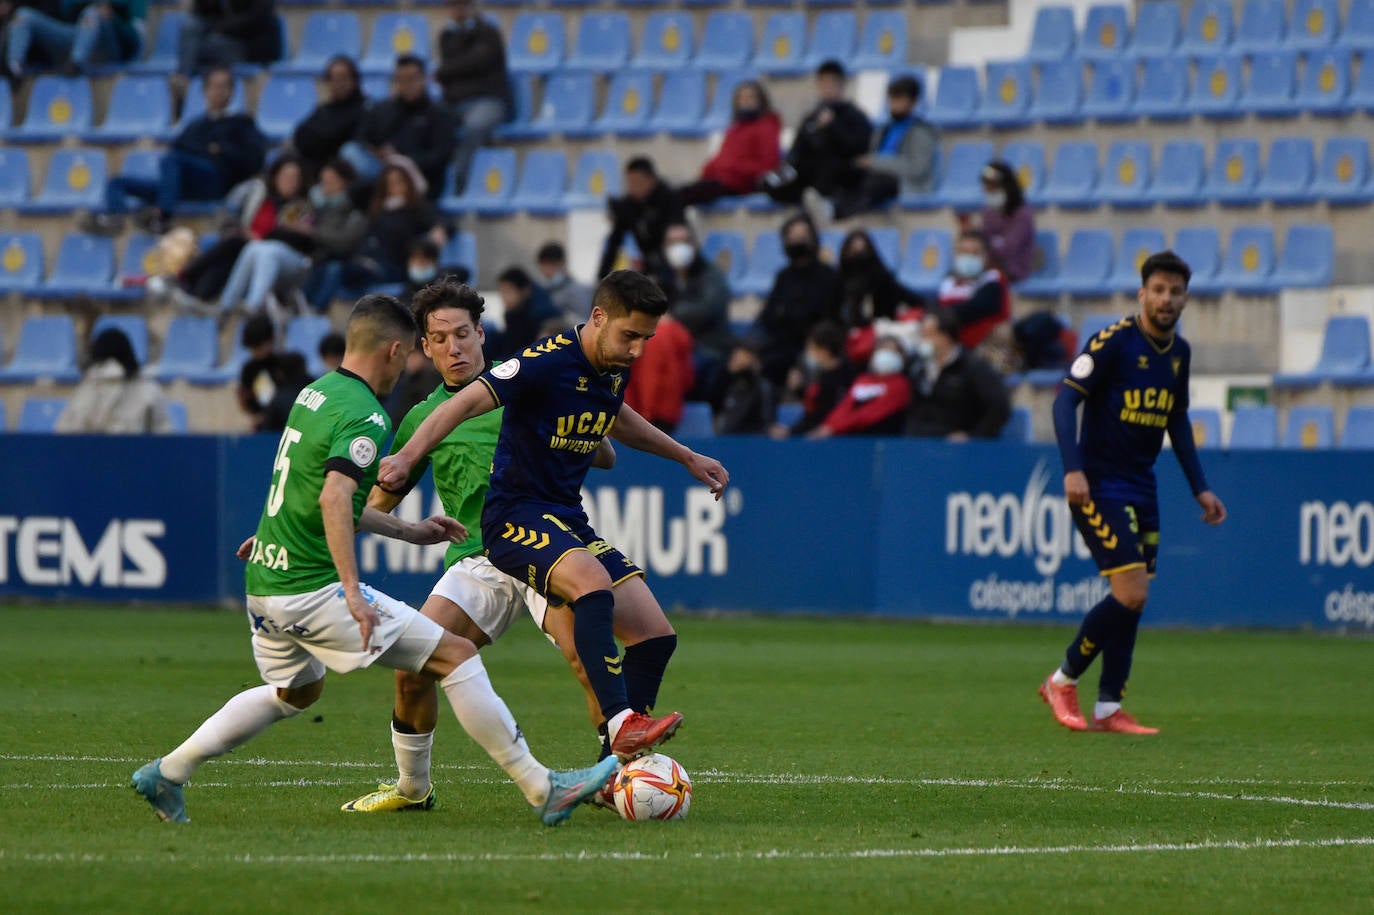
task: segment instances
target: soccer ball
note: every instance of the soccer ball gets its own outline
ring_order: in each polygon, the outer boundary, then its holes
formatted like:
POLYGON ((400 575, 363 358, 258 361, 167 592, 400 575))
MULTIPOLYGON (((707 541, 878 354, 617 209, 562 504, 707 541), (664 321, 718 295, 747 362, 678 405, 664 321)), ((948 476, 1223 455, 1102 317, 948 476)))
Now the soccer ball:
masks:
POLYGON ((692 784, 687 774, 676 760, 662 754, 652 754, 631 761, 614 777, 612 789, 616 809, 624 819, 632 821, 653 819, 668 820, 684 818, 689 811, 692 795, 692 784))

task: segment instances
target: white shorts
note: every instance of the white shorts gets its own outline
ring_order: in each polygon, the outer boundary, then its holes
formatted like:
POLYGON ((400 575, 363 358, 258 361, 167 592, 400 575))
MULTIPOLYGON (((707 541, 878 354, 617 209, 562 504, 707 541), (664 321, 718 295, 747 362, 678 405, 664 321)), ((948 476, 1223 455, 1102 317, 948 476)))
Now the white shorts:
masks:
POLYGON ((360 628, 348 610, 341 585, 334 583, 312 592, 285 596, 247 596, 247 606, 251 624, 254 658, 264 682, 278 688, 296 687, 317 681, 325 675, 325 668, 342 674, 377 663, 390 668, 419 672, 433 653, 445 631, 439 625, 406 604, 362 584, 363 595, 376 608, 380 621, 371 634, 371 650, 363 651, 360 628))
POLYGON ((534 589, 499 570, 484 556, 472 556, 461 560, 450 567, 432 589, 432 594, 446 599, 457 605, 493 643, 507 630, 517 616, 527 611, 542 632, 548 601, 534 589))

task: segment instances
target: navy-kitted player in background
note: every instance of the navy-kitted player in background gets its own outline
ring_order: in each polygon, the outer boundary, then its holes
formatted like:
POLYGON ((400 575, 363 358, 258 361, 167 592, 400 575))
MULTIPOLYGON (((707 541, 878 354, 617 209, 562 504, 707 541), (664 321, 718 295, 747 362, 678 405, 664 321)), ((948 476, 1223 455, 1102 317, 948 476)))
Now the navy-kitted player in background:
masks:
POLYGON ((400 452, 384 460, 378 478, 384 486, 402 486, 415 464, 461 422, 504 405, 505 411, 482 521, 483 544, 493 565, 555 601, 567 601, 573 609, 573 641, 608 724, 608 750, 624 759, 647 751, 673 734, 683 716, 649 717, 677 637, 643 578, 643 572, 591 529, 581 503, 581 487, 600 441, 607 435, 628 446, 679 462, 720 497, 730 477, 718 461, 687 449, 623 403, 629 371, 669 305, 654 281, 633 271, 614 271, 596 289, 590 319, 574 331, 547 338, 493 368, 431 413, 400 452), (617 634, 626 647, 622 657, 616 646, 617 634))
POLYGON ((1208 524, 1217 525, 1226 519, 1225 505, 1208 488, 1187 416, 1190 363, 1190 346, 1174 331, 1187 302, 1190 267, 1170 250, 1151 255, 1141 266, 1140 314, 1121 320, 1092 337, 1072 364, 1053 405, 1054 424, 1065 471, 1065 492, 1077 525, 1112 592, 1087 614, 1061 665, 1039 688, 1060 724, 1074 730, 1096 730, 1153 735, 1158 729, 1141 726, 1121 708, 1140 619, 1155 569, 1159 540, 1159 516, 1154 466, 1167 430, 1176 456, 1208 524), (1076 682, 1100 653, 1103 657, 1098 698, 1090 723, 1078 709, 1076 682), (1077 413, 1083 404, 1081 433, 1077 413))

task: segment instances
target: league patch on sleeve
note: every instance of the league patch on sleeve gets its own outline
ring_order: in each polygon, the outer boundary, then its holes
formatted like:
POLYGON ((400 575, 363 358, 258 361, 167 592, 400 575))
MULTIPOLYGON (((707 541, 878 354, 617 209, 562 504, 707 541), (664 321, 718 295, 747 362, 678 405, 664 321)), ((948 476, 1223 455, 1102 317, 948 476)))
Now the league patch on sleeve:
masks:
POLYGON ((352 441, 349 448, 350 457, 359 468, 366 468, 373 463, 377 455, 377 448, 375 443, 371 438, 364 436, 359 436, 352 441))
POLYGON ((520 367, 519 360, 513 358, 503 362, 491 369, 491 374, 495 377, 504 380, 508 380, 518 374, 520 367))
POLYGON ((1080 380, 1088 378, 1092 373, 1095 367, 1094 361, 1091 355, 1083 353, 1075 359, 1070 368, 1070 376, 1080 380))

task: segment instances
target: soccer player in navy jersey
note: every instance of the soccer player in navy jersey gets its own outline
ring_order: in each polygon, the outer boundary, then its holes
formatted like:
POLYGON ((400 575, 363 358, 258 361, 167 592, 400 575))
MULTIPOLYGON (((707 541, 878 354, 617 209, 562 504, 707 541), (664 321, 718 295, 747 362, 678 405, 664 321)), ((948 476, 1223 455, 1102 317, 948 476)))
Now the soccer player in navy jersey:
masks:
POLYGON ((1065 471, 1065 493, 1077 526, 1112 591, 1087 614, 1062 663, 1039 687, 1059 723, 1071 729, 1136 734, 1158 734, 1158 729, 1143 726, 1121 708, 1141 615, 1155 570, 1159 541, 1159 515, 1154 467, 1167 430, 1176 456, 1208 524, 1223 523, 1227 511, 1219 498, 1210 491, 1199 459, 1187 413, 1191 349, 1175 329, 1187 302, 1190 267, 1171 250, 1153 254, 1141 264, 1140 314, 1126 317, 1093 336, 1074 360, 1053 405, 1054 424, 1065 471), (1100 653, 1103 657, 1098 698, 1090 721, 1080 712, 1075 683, 1100 653), (1078 417, 1080 403, 1084 407, 1080 432, 1078 417))
POLYGON ((595 292, 590 319, 573 331, 544 339, 494 367, 433 411, 400 451, 384 459, 378 478, 384 487, 402 486, 415 465, 459 424, 503 405, 505 411, 482 518, 483 546, 493 565, 554 601, 566 601, 573 610, 573 643, 607 722, 607 750, 623 759, 642 754, 672 736, 682 721, 681 713, 650 717, 668 661, 676 647, 676 635, 634 562, 595 534, 581 506, 581 486, 603 437, 679 462, 719 498, 730 478, 721 463, 684 447, 623 403, 629 372, 668 307, 666 297, 651 279, 632 271, 615 271, 605 277, 595 292), (626 647, 622 655, 615 644, 617 635, 626 647))

